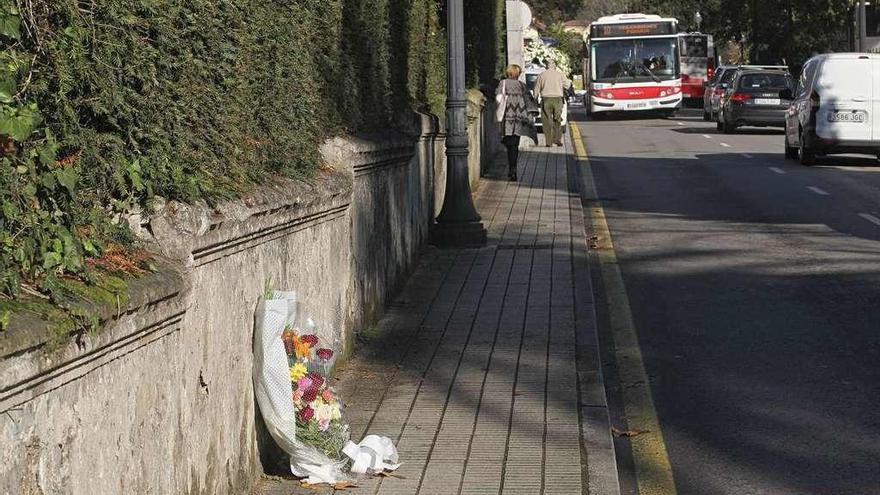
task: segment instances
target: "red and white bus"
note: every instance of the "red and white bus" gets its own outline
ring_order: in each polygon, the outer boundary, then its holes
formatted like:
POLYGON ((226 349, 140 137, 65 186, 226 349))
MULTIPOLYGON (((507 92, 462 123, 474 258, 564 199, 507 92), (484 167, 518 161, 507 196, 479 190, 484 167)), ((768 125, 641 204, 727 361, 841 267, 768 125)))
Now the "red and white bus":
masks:
POLYGON ((714 44, 712 35, 700 33, 681 33, 679 37, 680 45, 680 57, 682 92, 685 98, 702 99, 704 92, 704 84, 713 77, 716 66, 716 60, 714 44))
POLYGON ((587 108, 592 116, 614 111, 657 111, 670 115, 680 108, 682 100, 678 24, 677 19, 643 14, 620 14, 603 17, 591 24, 586 40, 589 58, 586 74, 589 85, 587 108))

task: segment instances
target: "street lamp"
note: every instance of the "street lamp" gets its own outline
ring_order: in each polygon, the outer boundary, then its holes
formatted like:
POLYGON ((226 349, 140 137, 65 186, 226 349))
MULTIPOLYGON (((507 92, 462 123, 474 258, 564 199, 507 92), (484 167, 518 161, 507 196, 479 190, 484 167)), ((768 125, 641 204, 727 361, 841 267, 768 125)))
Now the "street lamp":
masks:
POLYGON ((447 130, 446 143, 447 171, 445 195, 441 211, 437 217, 433 235, 435 243, 440 246, 469 246, 486 244, 486 231, 474 205, 471 191, 468 164, 468 138, 467 134, 464 45, 463 0, 447 0, 447 46, 448 54, 447 97, 447 130))
POLYGON ((696 26, 697 30, 695 31, 700 32, 700 27, 702 20, 702 16, 699 11, 696 11, 695 16, 694 14, 694 19, 696 26))

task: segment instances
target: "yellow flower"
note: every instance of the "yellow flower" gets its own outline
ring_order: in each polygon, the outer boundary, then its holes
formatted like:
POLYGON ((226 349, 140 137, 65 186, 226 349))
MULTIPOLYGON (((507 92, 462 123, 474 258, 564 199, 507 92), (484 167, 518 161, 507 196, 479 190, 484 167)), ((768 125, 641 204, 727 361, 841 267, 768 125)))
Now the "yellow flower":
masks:
POLYGON ((291 381, 297 381, 303 377, 307 374, 307 369, 305 365, 299 362, 297 362, 291 367, 290 372, 291 381))

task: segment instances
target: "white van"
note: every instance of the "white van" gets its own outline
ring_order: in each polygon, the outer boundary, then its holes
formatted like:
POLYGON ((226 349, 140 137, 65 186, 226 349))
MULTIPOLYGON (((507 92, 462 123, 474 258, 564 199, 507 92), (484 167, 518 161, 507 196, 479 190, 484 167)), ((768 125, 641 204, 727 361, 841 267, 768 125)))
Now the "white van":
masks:
POLYGON ((841 153, 865 153, 880 156, 880 54, 854 53, 817 55, 806 62, 794 90, 782 90, 780 97, 793 96, 785 118, 785 157, 799 159, 803 165, 812 165, 817 155, 841 153))

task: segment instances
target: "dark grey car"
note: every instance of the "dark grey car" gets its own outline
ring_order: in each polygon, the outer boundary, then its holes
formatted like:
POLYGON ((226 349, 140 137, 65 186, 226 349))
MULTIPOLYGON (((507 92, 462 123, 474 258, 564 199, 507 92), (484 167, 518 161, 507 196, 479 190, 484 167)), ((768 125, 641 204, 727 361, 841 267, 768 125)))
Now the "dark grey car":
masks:
POLYGON ((718 99, 723 92, 723 89, 720 85, 725 74, 728 73, 728 79, 732 76, 731 72, 735 70, 737 66, 728 66, 724 65, 717 68, 712 78, 705 85, 703 100, 703 119, 709 121, 714 120, 713 98, 716 104, 718 99))
POLYGON ((717 120, 717 129, 727 133, 733 132, 737 127, 748 125, 764 127, 768 126, 785 127, 785 115, 791 100, 780 97, 780 92, 785 89, 791 90, 794 85, 792 77, 786 71, 776 70, 740 70, 731 82, 721 99, 717 120))

